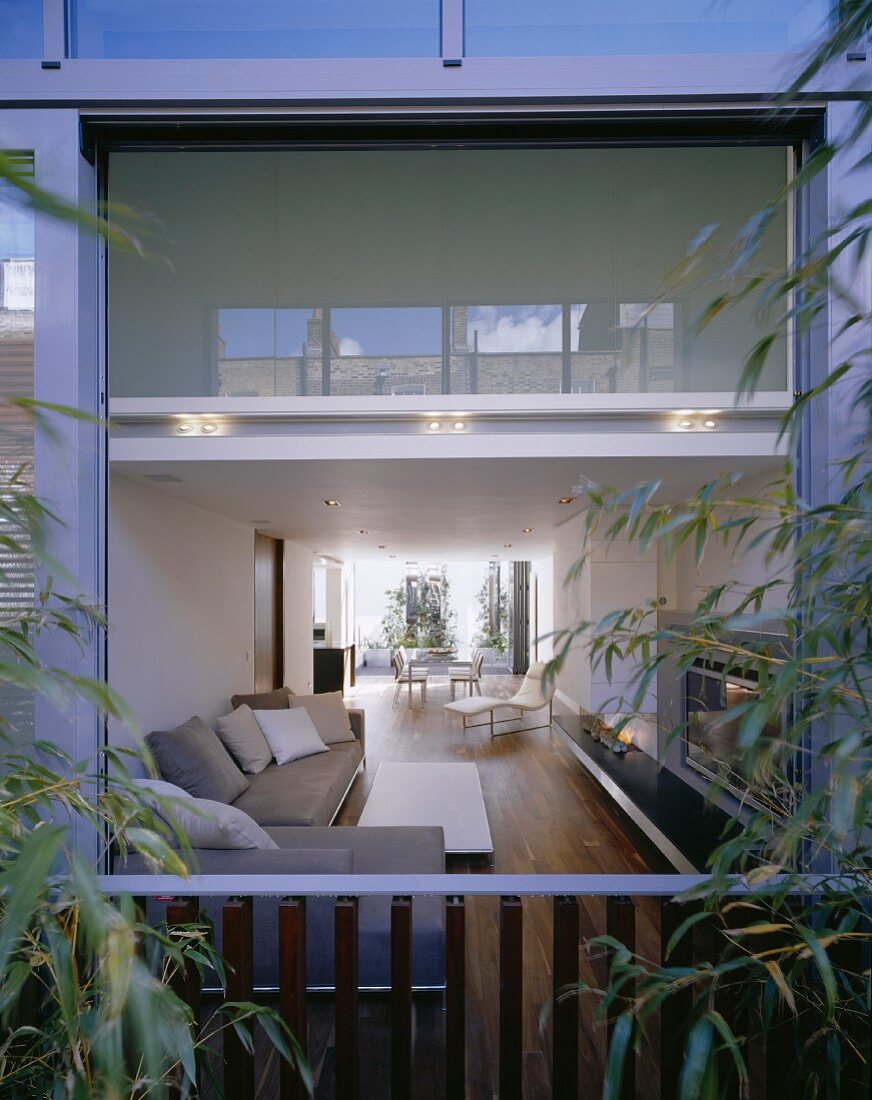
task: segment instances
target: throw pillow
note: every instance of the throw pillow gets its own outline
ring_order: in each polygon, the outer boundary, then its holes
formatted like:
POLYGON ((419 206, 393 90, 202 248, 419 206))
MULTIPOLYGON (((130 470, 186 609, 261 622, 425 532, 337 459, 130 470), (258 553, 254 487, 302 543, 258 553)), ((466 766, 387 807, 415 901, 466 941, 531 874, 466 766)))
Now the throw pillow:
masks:
MULTIPOLYGON (((154 802, 153 809, 173 827, 178 827, 192 848, 229 850, 242 849, 274 849, 279 846, 251 817, 235 807, 211 800, 195 798, 182 792, 178 802, 171 807, 154 802)), ((154 794, 167 797, 170 784, 163 784, 148 780, 136 780, 137 785, 154 794)), ((150 800, 146 792, 146 802, 150 800)))
POLYGON ((335 692, 304 696, 292 695, 289 701, 290 708, 304 708, 309 715, 324 744, 329 745, 355 741, 355 736, 351 728, 347 710, 343 702, 342 692, 335 692))
POLYGON ((226 751, 215 733, 198 717, 193 717, 174 730, 153 732, 147 735, 146 740, 163 778, 187 791, 191 796, 230 803, 249 787, 249 782, 226 751))
POLYGON ((324 744, 307 712, 302 708, 281 711, 275 710, 253 711, 277 764, 281 765, 316 754, 328 751, 328 746, 324 744))
POLYGON ((272 759, 272 754, 251 708, 245 703, 229 714, 217 720, 219 738, 244 773, 256 774, 264 770, 272 759))
POLYGON ((253 710, 282 709, 287 708, 289 704, 288 700, 294 694, 289 688, 283 687, 272 691, 266 692, 232 695, 231 704, 234 709, 246 704, 253 710))

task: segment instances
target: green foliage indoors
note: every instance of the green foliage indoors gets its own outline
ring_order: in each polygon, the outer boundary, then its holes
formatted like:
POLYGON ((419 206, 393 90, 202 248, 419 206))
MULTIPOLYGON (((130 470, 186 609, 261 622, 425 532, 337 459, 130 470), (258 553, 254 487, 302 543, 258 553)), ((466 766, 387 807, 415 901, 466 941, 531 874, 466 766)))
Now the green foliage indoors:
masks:
MULTIPOLYGON (((872 893, 872 521, 872 374, 869 300, 856 298, 872 230, 872 200, 867 197, 810 243, 785 271, 766 269, 764 240, 792 195, 802 193, 837 156, 868 179, 871 99, 865 96, 844 134, 817 148, 789 186, 747 224, 738 240, 723 241, 716 226, 703 232, 667 282, 667 296, 715 271, 719 289, 699 325, 741 303, 753 302, 768 331, 747 355, 740 395, 753 392, 769 351, 790 323, 800 344, 836 310, 845 319, 831 330, 840 350, 831 374, 812 360, 817 383, 783 416, 782 435, 794 455, 803 434, 837 422, 839 457, 825 474, 827 489, 810 500, 801 498, 793 460, 763 493, 745 493, 739 476, 718 477, 681 502, 661 503, 658 481, 625 490, 598 488, 587 495, 587 537, 632 540, 642 552, 653 544, 667 560, 686 546, 700 564, 713 546, 728 547, 733 560, 762 552, 773 568, 770 581, 748 588, 726 582, 709 590, 680 626, 648 605, 620 610, 556 636, 555 670, 572 647, 581 646, 608 672, 618 659, 639 663, 632 689, 613 709, 638 713, 663 661, 674 658, 683 672, 698 659, 728 661, 736 671, 759 678, 759 695, 727 706, 719 724, 735 724, 742 769, 767 810, 745 809, 712 858, 707 882, 681 899, 688 912, 669 945, 670 952, 694 935, 702 962, 658 965, 601 936, 591 944, 614 952, 606 989, 580 991, 598 999, 598 1013, 619 1018, 612 1031, 604 1096, 618 1097, 627 1056, 640 1049, 657 1011, 668 1002, 681 1004, 683 1063, 677 1089, 682 1098, 747 1095, 754 1076, 755 1052, 766 1050, 780 1068, 779 1095, 816 1098, 870 1096, 870 897, 872 893), (749 892, 741 898, 728 893, 739 875, 749 892), (776 566, 787 558, 794 566, 785 573, 776 566), (772 626, 785 640, 773 644, 772 626)), ((843 20, 806 65, 788 99, 865 32, 872 17, 872 4, 845 5, 843 20)), ((586 565, 583 556, 566 579, 570 585, 586 565)), ((662 733, 680 737, 681 725, 662 733)))
POLYGON ((446 566, 442 565, 440 570, 441 590, 441 610, 432 602, 424 578, 419 586, 414 622, 408 622, 406 615, 406 585, 404 579, 395 587, 385 591, 387 603, 380 625, 380 644, 387 648, 433 648, 452 647, 456 645, 456 612, 450 608, 450 585, 446 566))
POLYGON ((495 634, 491 633, 490 622, 489 584, 486 577, 476 597, 479 608, 476 621, 477 631, 473 638, 473 646, 481 648, 490 648, 501 655, 507 651, 509 643, 508 632, 508 591, 504 584, 500 584, 498 597, 500 630, 495 634))
MULTIPOLYGON (((173 990, 173 979, 183 967, 222 966, 210 945, 206 923, 170 929, 147 927, 131 898, 108 899, 99 888, 95 870, 71 844, 71 826, 80 834, 90 831, 121 853, 138 849, 162 872, 185 875, 186 869, 170 842, 183 843, 142 801, 139 789, 128 779, 122 756, 106 748, 101 762, 73 761, 47 739, 34 740, 22 721, 22 698, 43 697, 63 715, 81 700, 95 705, 104 715, 130 719, 121 701, 106 684, 45 665, 39 657, 40 640, 58 633, 81 644, 91 632, 104 627, 101 615, 83 597, 62 595, 46 580, 29 607, 0 607, 0 881, 0 1097, 134 1100, 192 1094, 198 1070, 211 1060, 207 1041, 229 1026, 249 1042, 252 1024, 258 1020, 283 1056, 296 1063, 299 1048, 274 1013, 248 1003, 219 1005, 208 1020, 198 1020, 173 990), (115 778, 108 785, 100 774, 108 766, 115 778)), ((46 534, 55 520, 31 490, 26 469, 0 479, 0 538, 11 575, 35 568, 37 577, 57 577, 59 587, 73 584, 47 553, 46 534)), ((29 402, 17 403, 40 416, 46 412, 29 402)), ((8 577, 0 574, 0 592, 5 591, 8 577)), ((307 1086, 309 1071, 299 1062, 307 1086)))

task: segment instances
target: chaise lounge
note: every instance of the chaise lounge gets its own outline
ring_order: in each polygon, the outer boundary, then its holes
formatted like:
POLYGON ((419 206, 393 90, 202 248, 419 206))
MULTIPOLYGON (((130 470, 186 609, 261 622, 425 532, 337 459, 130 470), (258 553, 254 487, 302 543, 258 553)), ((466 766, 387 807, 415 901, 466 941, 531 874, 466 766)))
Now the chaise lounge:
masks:
POLYGON ((486 696, 470 697, 445 704, 445 709, 462 717, 464 730, 481 726, 489 726, 491 738, 521 731, 515 730, 495 731, 495 725, 518 720, 525 714, 548 708, 548 721, 537 727, 523 727, 528 729, 543 728, 551 725, 553 713, 554 682, 546 678, 544 661, 531 664, 519 691, 508 699, 486 696), (495 711, 507 708, 514 709, 519 713, 508 718, 494 719, 495 711), (489 722, 469 722, 470 718, 480 717, 485 714, 489 714, 489 722))

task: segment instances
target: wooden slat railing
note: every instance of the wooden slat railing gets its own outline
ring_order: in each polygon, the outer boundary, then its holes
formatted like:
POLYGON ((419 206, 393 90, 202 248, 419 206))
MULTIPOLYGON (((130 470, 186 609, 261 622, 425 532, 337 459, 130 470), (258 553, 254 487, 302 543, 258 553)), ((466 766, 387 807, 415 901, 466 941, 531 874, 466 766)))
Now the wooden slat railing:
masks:
MULTIPOLYGON (((582 945, 579 897, 606 897, 605 933, 635 950, 637 899, 647 896, 659 899, 660 961, 675 966, 689 965, 695 959, 694 938, 705 934, 705 925, 696 925, 669 953, 668 942, 696 905, 671 900, 702 880, 702 876, 508 876, 504 875, 380 876, 300 876, 192 877, 186 880, 165 876, 108 876, 100 879, 104 891, 165 900, 170 935, 195 920, 203 897, 231 895, 222 912, 223 952, 227 966, 226 999, 243 1002, 254 998, 252 897, 274 896, 278 908, 279 1012, 305 1052, 307 1045, 306 931, 307 897, 334 897, 334 1017, 335 1097, 354 1100, 360 1091, 358 899, 369 896, 390 897, 391 977, 389 1022, 391 1096, 404 1097, 415 1095, 413 1012, 413 913, 416 896, 445 897, 444 1094, 448 1100, 462 1100, 467 1094, 467 1036, 466 897, 499 896, 499 1094, 502 1100, 520 1100, 523 1094, 524 960, 524 899, 543 895, 553 897, 553 1000, 550 1019, 552 1095, 561 1100, 599 1092, 601 1067, 579 1067, 580 999, 565 993, 579 982, 579 955, 582 945)), ((673 1040, 689 1007, 689 993, 667 999, 660 1013, 660 1048, 654 1052, 662 1097, 675 1095, 681 1064, 681 1045, 673 1040)), ((254 1062, 249 1049, 229 1028, 224 1037, 224 1089, 226 1096, 255 1096, 254 1062)), ((196 1011, 200 996, 198 974, 193 967, 175 973, 174 988, 196 1011)), ((283 1064, 280 1079, 281 1100, 300 1100, 306 1094, 295 1068, 283 1064)), ((621 1096, 627 1100, 637 1095, 636 1054, 630 1049, 624 1068, 621 1096)), ((784 1071, 787 1051, 776 1041, 763 1077, 771 1083, 784 1071)), ((611 1031, 622 1008, 619 1001, 606 1022, 611 1031)), ((739 881, 732 892, 745 892, 739 881)))

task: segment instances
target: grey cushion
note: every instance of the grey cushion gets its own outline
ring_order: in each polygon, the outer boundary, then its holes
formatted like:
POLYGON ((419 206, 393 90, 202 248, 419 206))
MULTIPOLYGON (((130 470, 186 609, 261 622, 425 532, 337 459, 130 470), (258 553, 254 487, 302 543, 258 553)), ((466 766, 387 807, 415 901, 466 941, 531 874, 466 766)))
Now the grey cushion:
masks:
POLYGON ((254 715, 262 730, 277 765, 286 764, 330 750, 320 737, 314 724, 305 709, 290 709, 253 711, 254 715))
MULTIPOLYGON (((353 853, 353 874, 440 874, 445 872, 444 834, 441 827, 410 826, 404 827, 334 827, 327 828, 270 828, 266 830, 282 849, 304 848, 310 851, 317 849, 347 848, 353 853)), ((390 984, 390 897, 364 897, 359 900, 359 982, 363 988, 387 988, 390 984)), ((442 897, 415 897, 413 904, 413 984, 420 988, 438 987, 444 983, 444 905, 442 897)), ((308 983, 311 987, 330 988, 333 983, 333 956, 332 925, 323 928, 307 924, 310 955, 308 983)))
POLYGON ((263 770, 272 761, 272 753, 252 709, 245 703, 227 715, 217 720, 218 736, 244 773, 255 774, 263 770))
POLYGON ((153 732, 147 735, 146 740, 163 778, 187 791, 195 797, 211 799, 220 802, 231 803, 249 786, 248 781, 226 751, 215 733, 198 717, 193 717, 174 730, 153 732))
MULTIPOLYGON (((183 852, 182 857, 193 873, 231 875, 237 877, 239 894, 245 896, 245 876, 254 874, 347 875, 353 870, 353 858, 349 849, 334 848, 311 851, 296 847, 292 850, 183 852)), ((254 954, 253 976, 256 987, 269 988, 277 986, 278 969, 277 898, 253 897, 254 954)), ((329 950, 332 969, 333 915, 333 899, 313 897, 307 900, 307 970, 323 976, 326 964, 316 953, 329 950), (312 929, 321 930, 313 940, 312 929)), ((216 947, 220 954, 222 948, 222 907, 227 897, 203 897, 203 908, 214 924, 216 947)), ((145 874, 152 870, 142 856, 132 854, 115 866, 115 873, 145 874)), ((166 919, 166 904, 149 899, 147 910, 149 923, 158 924, 166 919)), ((208 989, 218 987, 217 975, 208 970, 204 975, 204 983, 208 989)))
POLYGON ((323 742, 328 745, 349 742, 355 740, 341 692, 332 692, 313 695, 294 695, 289 698, 290 709, 304 708, 311 718, 323 742))
POLYGON ((146 800, 174 831, 178 829, 189 847, 196 849, 272 849, 277 845, 261 827, 242 811, 232 806, 211 800, 195 798, 171 784, 144 779, 138 779, 133 782, 142 789, 146 800), (174 798, 174 805, 159 804, 148 794, 174 798))
POLYGON ((289 688, 283 687, 274 691, 232 695, 231 704, 234 710, 244 704, 248 705, 252 710, 263 709, 282 709, 288 707, 290 697, 293 693, 289 688))
POLYGON ((335 814, 363 756, 359 741, 331 746, 330 751, 284 765, 272 764, 259 774, 251 776, 248 788, 233 803, 263 826, 328 825, 335 814))

